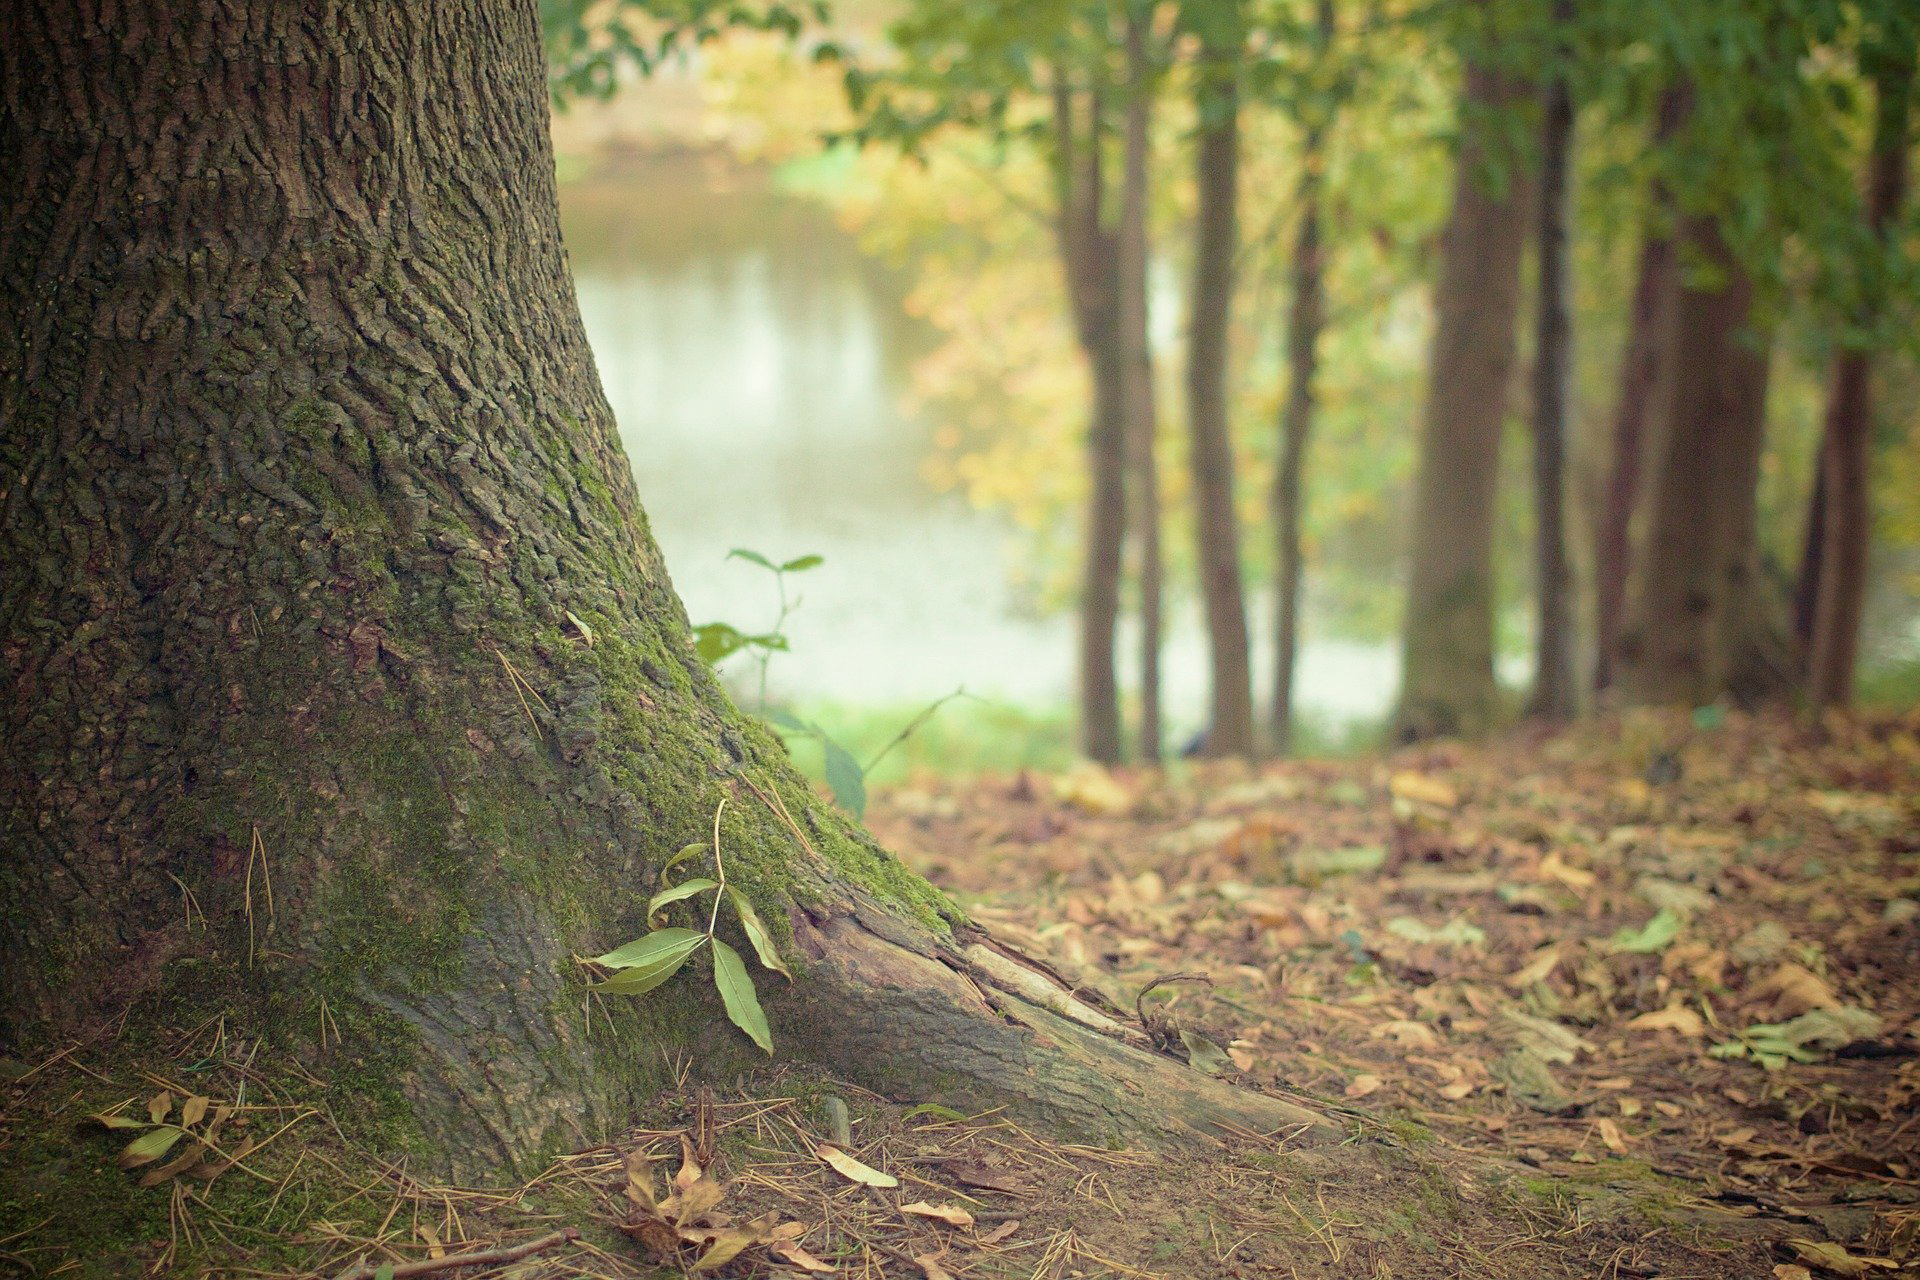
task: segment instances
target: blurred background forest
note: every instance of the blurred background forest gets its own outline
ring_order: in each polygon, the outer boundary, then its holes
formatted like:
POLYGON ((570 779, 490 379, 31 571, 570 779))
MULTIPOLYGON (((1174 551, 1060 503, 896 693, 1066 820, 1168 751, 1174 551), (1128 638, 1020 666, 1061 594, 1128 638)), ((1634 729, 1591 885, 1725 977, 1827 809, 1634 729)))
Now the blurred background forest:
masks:
POLYGON ((1917 16, 1900 0, 1505 0, 859 1, 824 11, 548 2, 562 215, 585 320, 649 517, 692 620, 783 639, 723 659, 742 704, 797 712, 865 759, 926 705, 964 686, 885 766, 969 769, 1213 753, 1328 750, 1638 703, 1912 703, 1920 688, 1920 377, 1915 364, 1915 215, 1906 194, 1917 16), (776 578, 732 548, 823 563, 776 578))

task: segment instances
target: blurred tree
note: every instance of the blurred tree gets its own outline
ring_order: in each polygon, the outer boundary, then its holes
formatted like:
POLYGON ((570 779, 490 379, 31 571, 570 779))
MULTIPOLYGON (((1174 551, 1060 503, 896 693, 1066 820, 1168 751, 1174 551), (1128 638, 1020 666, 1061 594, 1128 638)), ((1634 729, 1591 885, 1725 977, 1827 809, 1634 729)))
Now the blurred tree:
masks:
POLYGON ((1576 710, 1571 576, 1565 536, 1565 462, 1572 393, 1573 329, 1569 235, 1572 218, 1571 153, 1574 145, 1575 113, 1571 82, 1572 29, 1575 18, 1573 0, 1554 0, 1549 55, 1541 118, 1538 203, 1538 271, 1533 381, 1535 537, 1536 669, 1528 713, 1547 720, 1567 720, 1576 710))
POLYGON ((1900 251, 1895 234, 1908 181, 1910 118, 1920 14, 1907 4, 1877 4, 1877 23, 1862 42, 1862 70, 1873 86, 1874 120, 1866 169, 1865 244, 1860 245, 1857 295, 1833 365, 1814 509, 1821 535, 1802 573, 1814 580, 1809 662, 1809 696, 1817 706, 1846 706, 1852 697, 1871 532, 1871 471, 1873 447, 1873 353, 1900 251))
POLYGON ((1187 382, 1191 466, 1199 578, 1209 641, 1211 685, 1210 720, 1203 743, 1206 755, 1251 756, 1254 748, 1249 642, 1240 557, 1228 391, 1230 319, 1234 300, 1240 157, 1240 79, 1246 54, 1247 35, 1240 0, 1212 0, 1187 6, 1183 16, 1197 38, 1197 64, 1193 77, 1197 123, 1195 220, 1187 382))
POLYGON ((1281 414, 1271 513, 1275 533, 1276 597, 1275 660, 1270 736, 1275 750, 1284 755, 1292 749, 1295 670, 1299 644, 1299 612, 1303 572, 1301 534, 1305 460, 1317 405, 1315 383, 1319 362, 1318 347, 1326 321, 1325 270, 1322 224, 1328 134, 1338 107, 1351 89, 1351 74, 1336 74, 1331 61, 1337 22, 1333 0, 1316 0, 1308 40, 1311 53, 1305 83, 1297 86, 1293 108, 1302 132, 1302 156, 1294 196, 1299 219, 1290 254, 1291 296, 1285 328, 1286 393, 1281 414))
POLYGON ((1526 174, 1522 154, 1511 137, 1515 109, 1533 90, 1520 76, 1490 60, 1509 56, 1492 4, 1478 3, 1468 12, 1453 209, 1441 242, 1433 340, 1411 535, 1412 570, 1403 633, 1403 678, 1395 730, 1401 738, 1476 732, 1490 725, 1497 711, 1494 665, 1493 533, 1499 452, 1516 349, 1515 333, 1526 222, 1526 174))

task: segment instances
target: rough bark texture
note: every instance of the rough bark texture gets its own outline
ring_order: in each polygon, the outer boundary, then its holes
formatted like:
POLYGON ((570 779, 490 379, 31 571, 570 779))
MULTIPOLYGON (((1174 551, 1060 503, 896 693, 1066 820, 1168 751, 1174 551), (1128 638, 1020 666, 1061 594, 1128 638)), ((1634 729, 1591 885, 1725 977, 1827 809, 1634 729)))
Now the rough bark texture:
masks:
MULTIPOLYGON (((1296 193, 1300 220, 1291 255, 1292 292, 1286 328, 1287 395, 1283 406, 1272 506, 1276 542, 1276 647, 1270 735, 1275 752, 1290 752, 1293 738, 1293 703, 1303 571, 1302 531, 1303 475, 1316 406, 1315 381, 1319 338, 1325 323, 1324 272, 1321 223, 1321 206, 1327 127, 1325 118, 1315 113, 1303 131, 1301 173, 1296 193)), ((1332 39, 1334 18, 1331 0, 1321 0, 1317 10, 1321 54, 1332 39)))
MULTIPOLYGON (((1665 367, 1666 320, 1678 279, 1677 264, 1669 223, 1673 216, 1671 194, 1663 182, 1653 182, 1629 318, 1629 331, 1619 368, 1619 387, 1612 432, 1612 457, 1596 544, 1596 639, 1595 690, 1605 690, 1613 684, 1632 562, 1632 523, 1641 493, 1645 436, 1665 367)), ((1683 119, 1684 95, 1672 90, 1661 97, 1653 138, 1656 149, 1669 140, 1683 119)))
POLYGON ((1187 389, 1199 576, 1210 647, 1211 706, 1203 753, 1216 756, 1250 756, 1254 747, 1249 641, 1240 562, 1233 456, 1228 410, 1229 327, 1235 281, 1239 153, 1238 95, 1234 80, 1241 51, 1236 43, 1216 41, 1203 48, 1197 103, 1200 119, 1196 165, 1197 199, 1187 389))
POLYGON ((1757 573, 1755 502, 1764 431, 1769 359, 1766 335, 1754 331, 1752 280, 1731 256, 1711 218, 1695 215, 1682 224, 1682 243, 1694 258, 1698 277, 1678 288, 1669 322, 1674 376, 1666 380, 1656 426, 1644 540, 1620 648, 1619 690, 1629 703, 1700 705, 1763 682, 1753 671, 1766 621, 1757 573))
POLYGON ((1140 708, 1138 756, 1146 762, 1159 761, 1163 748, 1160 664, 1163 630, 1163 591, 1162 508, 1156 450, 1157 416, 1148 304, 1149 231, 1148 224, 1151 107, 1155 76, 1146 49, 1148 13, 1133 5, 1126 18, 1127 95, 1119 236, 1120 342, 1124 345, 1126 433, 1134 483, 1132 523, 1137 535, 1140 612, 1140 708))
POLYGON ((1442 240, 1428 399, 1421 437, 1411 536, 1411 582, 1403 635, 1403 686, 1396 718, 1401 737, 1470 732, 1488 723, 1497 711, 1493 656, 1493 532, 1500 443, 1516 352, 1515 330, 1527 217, 1519 158, 1489 154, 1490 138, 1473 124, 1510 107, 1530 92, 1524 83, 1472 64, 1465 73, 1462 119, 1466 122, 1457 159, 1453 209, 1442 240))
MULTIPOLYGON (((1570 166, 1574 135, 1574 109, 1569 85, 1563 73, 1551 76, 1543 94, 1539 189, 1538 276, 1533 385, 1535 516, 1536 671, 1528 708, 1531 715, 1552 720, 1569 718, 1576 710, 1573 644, 1572 587, 1565 532, 1565 457, 1571 411, 1573 331, 1569 237, 1572 214, 1570 166)), ((1564 29, 1572 20, 1567 0, 1557 0, 1554 21, 1564 29)))
POLYGON ((1053 90, 1058 227, 1057 236, 1078 340, 1089 367, 1092 401, 1087 447, 1090 481, 1080 608, 1079 703, 1081 749, 1088 758, 1107 764, 1122 759, 1115 637, 1118 622, 1126 524, 1126 360, 1119 333, 1118 242, 1102 217, 1104 188, 1098 96, 1089 94, 1085 138, 1077 125, 1076 97, 1062 81, 1053 90))
POLYGON ((647 889, 672 851, 719 826, 728 872, 802 964, 794 996, 763 983, 784 1049, 842 1063, 855 1078, 1005 1102, 1093 1136, 1150 1135, 1180 1125, 1100 1091, 1100 1078, 1158 1080, 1283 1124, 1312 1118, 1189 1075, 1115 1028, 1030 1012, 1045 1002, 1076 1013, 1058 982, 991 949, 939 895, 814 797, 772 738, 734 710, 692 650, 681 609, 645 525, 584 340, 560 246, 537 19, 532 3, 376 4, 313 10, 268 4, 130 5, 108 14, 17 7, 0 116, 0 309, 20 321, 0 331, 0 645, 9 673, 1 719, 0 1036, 15 1053, 122 1010, 134 1029, 229 1017, 229 1034, 263 1034, 342 1089, 341 1114, 441 1171, 495 1173, 617 1129, 675 1044, 715 1068, 752 1056, 694 969, 642 1000, 604 1000, 582 1021, 583 978, 573 960, 639 934, 647 889), (926 1044, 943 1045, 937 1079, 900 1066, 926 1044))
MULTIPOLYGON (((1815 706, 1846 706, 1852 698, 1871 537, 1872 388, 1873 352, 1864 344, 1844 347, 1833 362, 1820 465, 1820 535, 1812 564, 1817 566, 1808 668, 1809 697, 1815 706)), ((1877 50, 1875 125, 1868 164, 1866 218, 1875 242, 1881 242, 1900 213, 1908 177, 1909 117, 1914 78, 1913 32, 1920 19, 1896 19, 1902 39, 1877 50)), ((1855 322, 1870 332, 1880 318, 1886 291, 1877 271, 1869 271, 1855 322)))

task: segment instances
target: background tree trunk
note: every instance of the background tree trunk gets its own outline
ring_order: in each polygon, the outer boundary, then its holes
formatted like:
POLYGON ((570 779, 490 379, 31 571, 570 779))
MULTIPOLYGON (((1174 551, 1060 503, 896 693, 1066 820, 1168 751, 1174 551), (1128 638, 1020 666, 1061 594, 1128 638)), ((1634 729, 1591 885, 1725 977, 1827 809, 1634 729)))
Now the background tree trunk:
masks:
POLYGON ((1148 762, 1159 761, 1163 747, 1160 663, 1162 640, 1163 555, 1161 502, 1155 446, 1158 433, 1149 319, 1148 284, 1149 247, 1148 220, 1151 109, 1154 77, 1145 46, 1152 11, 1130 3, 1126 17, 1125 40, 1128 77, 1119 239, 1120 339, 1125 348, 1126 431, 1135 483, 1134 525, 1137 533, 1140 610, 1140 706, 1139 757, 1148 762))
MULTIPOLYGON (((1822 535, 1818 544, 1817 582, 1808 668, 1809 696, 1816 707, 1845 706, 1851 703, 1871 537, 1872 392, 1873 352, 1865 345, 1844 346, 1833 363, 1821 459, 1822 535)), ((1880 48, 1874 74, 1876 110, 1867 181, 1867 223, 1878 248, 1901 211, 1908 176, 1909 116, 1914 77, 1914 31, 1920 19, 1889 14, 1890 40, 1880 48)), ((1867 271, 1859 323, 1870 331, 1881 318, 1886 290, 1877 270, 1867 271)))
POLYGON ((1093 397, 1087 444, 1090 484, 1080 608, 1079 699, 1081 750, 1091 760, 1115 764, 1123 758, 1115 648, 1126 533, 1127 367, 1120 333, 1117 242, 1102 218, 1104 188, 1098 95, 1088 95, 1086 137, 1079 137, 1073 93, 1058 80, 1053 92, 1060 251, 1079 344, 1088 364, 1093 397))
POLYGON ((319 25, 301 7, 228 2, 187 13, 156 3, 89 18, 63 6, 19 9, 0 121, 0 307, 21 321, 0 331, 0 643, 10 674, 0 726, 0 819, 11 843, 0 876, 0 1037, 17 1053, 90 1020, 175 1028, 227 1017, 230 1035, 263 1036, 335 1084, 337 1114, 428 1168, 489 1177, 618 1130, 676 1046, 713 1071, 755 1059, 695 969, 641 1000, 597 1000, 587 1021, 576 954, 590 955, 642 932, 646 892, 673 851, 718 829, 729 879, 760 907, 801 976, 792 995, 768 1000, 780 1044, 881 1088, 1017 1109, 1095 1139, 1175 1137, 1210 1109, 1255 1129, 1304 1113, 1185 1071, 968 926, 950 904, 818 799, 765 730, 735 710, 693 651, 681 608, 646 529, 582 332, 558 236, 544 66, 531 3, 341 4, 319 25))
POLYGON ((1758 646, 1753 632, 1762 621, 1754 540, 1755 496, 1764 430, 1769 357, 1765 336, 1753 331, 1752 280, 1727 249, 1712 218, 1694 215, 1682 225, 1682 243, 1708 276, 1679 286, 1672 311, 1669 352, 1677 375, 1664 381, 1648 502, 1647 531, 1620 651, 1620 688, 1627 701, 1638 704, 1707 704, 1731 690, 1758 646))
MULTIPOLYGON (((1316 407, 1317 346, 1325 321, 1324 270, 1321 225, 1321 202, 1330 107, 1308 113, 1302 141, 1301 173, 1296 192, 1300 220, 1291 255, 1292 295, 1288 317, 1286 359, 1288 390, 1282 413, 1272 506, 1276 543, 1276 641, 1271 736, 1274 750, 1282 755, 1292 751, 1295 670, 1299 643, 1299 612, 1303 578, 1302 527, 1304 465, 1316 407)), ((1325 60, 1334 35, 1335 19, 1332 0, 1318 0, 1316 7, 1316 56, 1325 60)))
MULTIPOLYGON (((1619 366, 1619 388, 1612 433, 1612 458, 1596 546, 1597 599, 1595 689, 1601 692, 1613 685, 1632 562, 1631 523, 1640 498, 1647 423, 1656 404, 1663 370, 1668 313, 1677 283, 1677 264, 1669 223, 1673 216, 1672 197, 1665 183, 1656 179, 1647 195, 1649 204, 1631 305, 1628 338, 1619 366)), ((1683 118, 1684 93, 1672 89, 1661 97, 1652 138, 1656 149, 1670 140, 1683 118)))
MULTIPOLYGON (((1544 91, 1539 198, 1539 268, 1534 378, 1535 578, 1537 621, 1535 681, 1529 704, 1530 714, 1555 721, 1568 718, 1576 711, 1573 663, 1572 589, 1565 534, 1565 454, 1571 408, 1573 340, 1569 235, 1572 218, 1571 163, 1575 118, 1571 92, 1563 69, 1552 74, 1544 91)), ((1571 0, 1555 0, 1554 22, 1563 32, 1572 24, 1571 0)))
POLYGON ((1396 719, 1400 737, 1470 732, 1490 722, 1498 705, 1494 680, 1492 548, 1499 449, 1515 355, 1515 327, 1527 217, 1519 158, 1490 153, 1486 131, 1473 123, 1512 108, 1530 92, 1526 84, 1471 63, 1465 74, 1453 209, 1442 240, 1428 399, 1422 430, 1411 539, 1411 582, 1403 634, 1403 684, 1396 719))
POLYGON ((1210 645, 1211 711, 1203 751, 1214 756, 1250 756, 1253 752, 1253 720, 1248 631, 1240 564, 1233 458, 1226 384, 1229 360, 1229 329, 1235 280, 1239 151, 1238 90, 1235 81, 1242 52, 1237 0, 1212 18, 1220 30, 1206 32, 1196 94, 1200 120, 1196 160, 1197 200, 1187 387, 1199 571, 1210 645))

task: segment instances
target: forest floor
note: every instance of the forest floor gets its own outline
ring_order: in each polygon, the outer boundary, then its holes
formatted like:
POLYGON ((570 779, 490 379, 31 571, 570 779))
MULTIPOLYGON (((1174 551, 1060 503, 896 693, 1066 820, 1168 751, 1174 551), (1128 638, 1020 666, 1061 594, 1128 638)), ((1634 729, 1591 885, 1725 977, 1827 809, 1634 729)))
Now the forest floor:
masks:
MULTIPOLYGON (((519 1277, 817 1274, 918 1280, 1097 1277, 1664 1277, 1920 1275, 1920 717, 1805 724, 1707 715, 1613 719, 1554 736, 1518 733, 1484 745, 1434 744, 1376 758, 912 781, 878 791, 867 819, 877 835, 1003 937, 1158 1028, 1199 1066, 1323 1109, 1352 1135, 1340 1147, 1298 1148, 1284 1135, 1229 1134, 1218 1150, 1171 1158, 1059 1145, 998 1117, 892 1104, 804 1071, 777 1069, 720 1092, 688 1083, 620 1142, 570 1157, 527 1186, 486 1192, 437 1186, 342 1149, 285 1085, 255 1089, 256 1132, 291 1123, 250 1200, 208 1194, 203 1166, 141 1189, 112 1166, 113 1134, 70 1159, 102 1161, 119 1190, 97 1210, 143 1214, 150 1240, 113 1258, 79 1255, 29 1231, 0 1241, 0 1268, 45 1275, 314 1274, 372 1280, 418 1274, 519 1277), (542 1245, 526 1255, 453 1271, 459 1252, 542 1245)), ((9 1086, 0 1159, 23 1159, 26 1130, 56 1122, 93 1082, 61 1062, 9 1086)), ((143 1088, 171 1109, 193 1092, 177 1071, 146 1069, 143 1088)), ((218 1052, 195 1049, 201 1081, 218 1052)))

